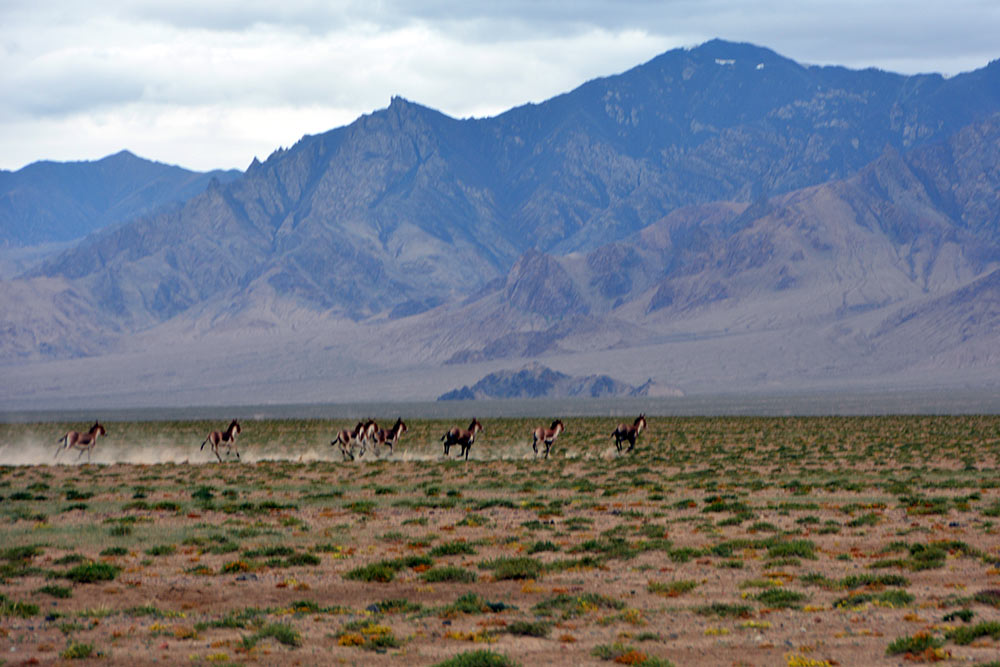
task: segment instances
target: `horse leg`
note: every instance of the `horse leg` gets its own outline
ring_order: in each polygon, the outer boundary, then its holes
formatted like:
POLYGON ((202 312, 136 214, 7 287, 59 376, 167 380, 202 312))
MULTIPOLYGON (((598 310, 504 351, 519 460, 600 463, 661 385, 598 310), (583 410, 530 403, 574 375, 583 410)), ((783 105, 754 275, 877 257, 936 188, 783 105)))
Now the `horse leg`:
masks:
POLYGON ((534 454, 534 458, 537 458, 538 451, 537 444, 537 436, 533 436, 533 441, 532 445, 534 454))
POLYGON ((216 456, 219 462, 221 463, 222 461, 221 457, 218 450, 218 445, 214 443, 213 442, 212 448, 213 452, 216 456))

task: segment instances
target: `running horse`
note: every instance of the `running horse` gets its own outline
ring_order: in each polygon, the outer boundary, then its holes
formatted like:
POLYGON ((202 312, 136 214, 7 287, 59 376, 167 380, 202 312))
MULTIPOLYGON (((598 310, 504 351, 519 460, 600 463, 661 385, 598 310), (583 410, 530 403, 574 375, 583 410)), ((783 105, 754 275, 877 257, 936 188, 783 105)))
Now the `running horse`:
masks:
POLYGON ((467 462, 469 452, 478 432, 485 432, 483 427, 477 419, 473 418, 469 426, 469 430, 462 430, 457 427, 453 427, 444 434, 441 439, 444 443, 444 453, 446 457, 449 453, 450 447, 457 444, 461 447, 459 457, 464 456, 467 462))
MULTIPOLYGON (((205 444, 210 443, 213 451, 219 461, 222 461, 219 451, 219 446, 223 444, 227 446, 227 457, 231 450, 236 444, 236 437, 241 431, 241 427, 237 419, 233 419, 227 428, 224 432, 214 431, 210 432, 201 445, 200 450, 203 450, 205 444)), ((240 459, 240 455, 237 446, 236 451, 237 458, 240 459)))
POLYGON ((532 447, 536 457, 538 453, 538 445, 539 441, 543 442, 545 446, 544 458, 548 458, 551 447, 554 443, 559 434, 565 430, 564 423, 558 419, 552 422, 551 426, 547 429, 541 426, 535 428, 532 433, 533 437, 532 447))
POLYGON ((95 421, 94 425, 86 433, 82 433, 72 430, 66 433, 59 441, 61 444, 56 453, 55 458, 65 449, 70 449, 75 447, 80 449, 78 460, 82 455, 85 450, 88 455, 88 462, 90 462, 91 456, 91 451, 96 445, 99 436, 106 436, 107 432, 105 428, 99 421, 95 421))
POLYGON ((382 445, 388 445, 390 453, 394 453, 394 446, 401 438, 403 433, 408 430, 404 421, 399 417, 394 425, 391 429, 378 429, 373 436, 374 446, 377 457, 382 445))
MULTIPOLYGON (((365 424, 359 421, 354 429, 343 429, 339 431, 335 439, 329 443, 333 446, 339 445, 344 461, 354 460, 354 447, 353 443, 363 437, 365 428, 365 424)), ((362 446, 362 455, 365 449, 362 446)))
POLYGON ((615 440, 616 447, 618 452, 622 453, 622 441, 629 441, 629 446, 626 451, 632 451, 635 447, 637 438, 640 433, 646 426, 646 420, 644 414, 640 414, 631 426, 620 422, 611 435, 615 440))

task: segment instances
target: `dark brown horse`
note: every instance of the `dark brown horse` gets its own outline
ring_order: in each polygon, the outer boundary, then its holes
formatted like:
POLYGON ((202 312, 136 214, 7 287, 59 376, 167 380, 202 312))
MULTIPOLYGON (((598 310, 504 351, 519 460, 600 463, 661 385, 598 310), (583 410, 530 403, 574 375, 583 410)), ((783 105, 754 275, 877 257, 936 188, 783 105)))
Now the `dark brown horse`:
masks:
POLYGON ((331 446, 339 445, 344 461, 354 460, 354 442, 358 441, 363 435, 365 427, 364 423, 359 421, 354 429, 343 429, 339 431, 334 441, 330 442, 331 446))
POLYGON ((635 447, 637 438, 640 433, 646 426, 646 420, 644 414, 640 414, 632 425, 630 426, 620 422, 611 435, 615 440, 616 447, 618 452, 622 453, 622 441, 628 441, 629 445, 627 451, 631 451, 635 447))
POLYGON ((373 443, 375 436, 379 429, 377 422, 373 419, 369 418, 365 423, 359 440, 361 447, 359 457, 363 457, 365 453, 368 444, 373 443))
POLYGON ((403 433, 407 432, 407 426, 400 417, 391 429, 379 429, 373 434, 373 439, 376 456, 378 456, 382 445, 388 445, 390 453, 394 453, 394 446, 401 438, 403 433))
POLYGON ((96 445, 97 440, 99 436, 106 436, 107 432, 105 428, 99 421, 95 421, 94 425, 85 433, 70 430, 59 441, 61 444, 56 453, 55 458, 65 449, 78 448, 80 451, 78 459, 82 456, 83 452, 87 451, 89 463, 91 456, 91 451, 96 445))
POLYGON ((564 431, 565 427, 562 421, 558 419, 552 422, 551 426, 547 429, 541 426, 534 429, 532 433, 533 437, 533 450, 537 458, 538 451, 538 442, 542 441, 545 446, 544 458, 548 458, 551 447, 560 433, 564 431))
POLYGON ((469 430, 462 430, 457 427, 453 427, 444 434, 441 439, 444 443, 444 453, 446 457, 449 453, 450 447, 456 444, 461 447, 459 456, 463 456, 467 462, 470 448, 474 442, 478 432, 485 432, 483 427, 477 419, 473 418, 469 426, 469 430))
MULTIPOLYGON (((200 450, 203 450, 205 444, 210 443, 214 454, 216 455, 220 463, 222 459, 219 452, 219 446, 224 444, 227 448, 227 456, 230 455, 232 448, 236 446, 236 437, 241 431, 241 427, 237 419, 233 419, 225 431, 211 431, 201 445, 200 450)), ((241 459, 237 446, 236 451, 237 459, 241 459)))

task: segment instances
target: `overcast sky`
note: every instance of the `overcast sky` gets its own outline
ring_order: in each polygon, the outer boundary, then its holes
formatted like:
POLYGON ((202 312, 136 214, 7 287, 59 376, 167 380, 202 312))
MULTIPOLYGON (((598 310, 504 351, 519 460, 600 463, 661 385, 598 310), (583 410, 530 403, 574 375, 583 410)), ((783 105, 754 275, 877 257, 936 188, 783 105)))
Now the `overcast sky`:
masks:
POLYGON ((193 169, 246 168, 255 156, 263 160, 276 148, 290 146, 301 137, 348 124, 360 115, 386 106, 394 94, 458 117, 494 115, 516 105, 544 100, 593 78, 618 73, 673 48, 694 46, 715 37, 765 46, 802 63, 873 67, 904 73, 937 72, 949 75, 978 68, 1000 57, 1000 2, 996 0, 837 0, 656 0, 342 0, 0 0, 0 169, 17 169, 35 160, 91 160, 128 148, 140 156, 193 169))

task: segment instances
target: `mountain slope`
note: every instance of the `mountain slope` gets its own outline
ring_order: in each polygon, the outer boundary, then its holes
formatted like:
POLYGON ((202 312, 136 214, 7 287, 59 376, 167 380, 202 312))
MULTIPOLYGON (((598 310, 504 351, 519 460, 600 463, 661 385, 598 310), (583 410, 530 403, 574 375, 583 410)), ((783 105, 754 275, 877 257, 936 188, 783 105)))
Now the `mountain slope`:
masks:
POLYGON ((201 303, 225 298, 232 308, 247 308, 275 296, 355 319, 386 313, 405 316, 471 293, 506 272, 526 249, 557 253, 587 251, 632 234, 682 206, 721 200, 746 201, 848 175, 877 157, 887 145, 901 149, 949 135, 964 122, 1000 110, 1000 69, 996 65, 951 79, 802 66, 758 46, 714 41, 692 50, 673 50, 623 74, 596 80, 542 104, 521 107, 491 119, 456 120, 396 97, 390 106, 323 135, 311 136, 251 167, 245 175, 168 212, 158 212, 131 225, 135 229, 110 231, 46 265, 34 275, 72 277, 94 292, 96 302, 123 328, 145 328, 201 303))
POLYGON ((238 171, 193 172, 177 167, 141 159, 125 150, 97 161, 64 163, 46 162, 33 163, 15 172, 0 171, 0 245, 27 246, 78 239, 109 224, 129 220, 165 204, 185 200, 204 190, 213 178, 225 183, 237 177, 238 171))
POLYGON ((988 277, 1000 267, 1000 65, 949 78, 802 66, 756 46, 718 42, 667 53, 621 75, 599 79, 542 104, 519 107, 494 118, 458 120, 400 98, 345 127, 302 139, 229 183, 215 181, 200 194, 95 234, 0 291, 0 358, 11 364, 37 363, 39 392, 63 386, 66 367, 108 374, 99 361, 110 358, 142 376, 147 363, 182 397, 191 385, 220 388, 220 376, 241 378, 242 386, 319 389, 295 400, 419 394, 429 398, 510 365, 508 359, 537 359, 570 376, 598 375, 695 391, 880 381, 879 377, 949 377, 969 370, 987 378, 999 362, 990 351, 996 294, 988 277))

